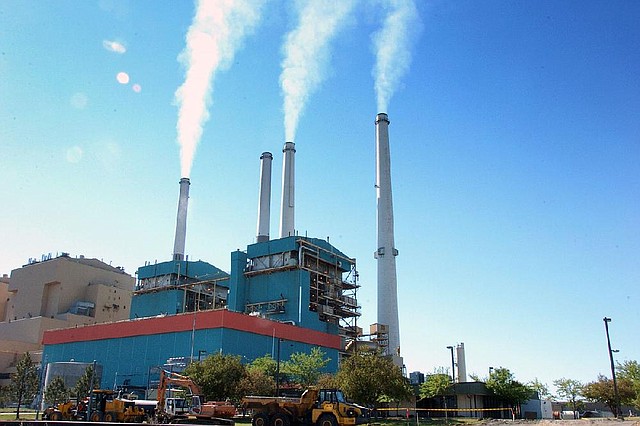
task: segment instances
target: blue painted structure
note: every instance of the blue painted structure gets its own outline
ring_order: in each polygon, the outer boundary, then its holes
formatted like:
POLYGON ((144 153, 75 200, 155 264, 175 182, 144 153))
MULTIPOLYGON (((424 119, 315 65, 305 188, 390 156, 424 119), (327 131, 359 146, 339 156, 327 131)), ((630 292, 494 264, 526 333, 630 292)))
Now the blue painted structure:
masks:
POLYGON ((276 342, 281 338, 281 359, 286 359, 294 352, 308 352, 318 345, 331 360, 325 371, 333 373, 337 370, 340 352, 344 347, 344 335, 350 330, 341 322, 359 317, 359 308, 355 299, 355 277, 355 262, 324 240, 295 236, 248 245, 246 252, 231 252, 231 275, 205 262, 171 261, 141 267, 138 271, 139 289, 131 303, 132 320, 84 330, 76 329, 45 334, 44 358, 49 362, 66 361, 72 358, 78 361, 96 361, 104 367, 102 387, 109 388, 127 381, 130 385, 147 386, 152 379, 154 367, 162 366, 169 358, 182 357, 195 360, 203 353, 209 354, 219 352, 238 355, 247 362, 266 354, 276 357, 276 342), (196 286, 213 282, 228 290, 227 307, 229 312, 228 319, 218 311, 185 312, 186 294, 196 286), (350 281, 343 278, 351 273, 350 281))

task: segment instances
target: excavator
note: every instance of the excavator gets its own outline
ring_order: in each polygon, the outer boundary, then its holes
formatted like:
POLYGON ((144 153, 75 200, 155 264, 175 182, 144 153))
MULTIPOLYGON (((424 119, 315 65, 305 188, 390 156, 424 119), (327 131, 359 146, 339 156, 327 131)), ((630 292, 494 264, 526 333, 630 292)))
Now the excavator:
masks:
POLYGON ((229 402, 225 401, 205 401, 201 391, 197 384, 193 380, 186 376, 173 372, 161 370, 157 395, 156 418, 159 423, 188 423, 192 420, 199 423, 203 422, 231 426, 235 423, 232 419, 236 412, 235 406, 229 402), (171 385, 188 389, 190 393, 189 398, 168 396, 167 395, 171 385))

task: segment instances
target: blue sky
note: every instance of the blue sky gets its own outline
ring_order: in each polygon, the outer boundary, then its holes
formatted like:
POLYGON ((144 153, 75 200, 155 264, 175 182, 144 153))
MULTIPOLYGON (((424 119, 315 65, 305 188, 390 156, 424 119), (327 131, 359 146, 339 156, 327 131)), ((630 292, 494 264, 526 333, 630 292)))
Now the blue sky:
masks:
MULTIPOLYGON (((549 384, 560 376, 588 381, 609 372, 603 317, 612 317, 611 336, 619 360, 639 360, 640 204, 640 3, 633 1, 417 1, 420 24, 411 26, 411 65, 388 103, 394 196, 402 353, 409 372, 450 366, 448 345, 465 342, 468 372, 485 376, 490 366, 509 368, 522 382, 537 378, 549 384)), ((2 198, 0 272, 6 273, 45 253, 67 252, 102 259, 133 274, 145 261, 168 260, 172 252, 180 173, 175 92, 184 81, 186 71, 178 59, 196 8, 192 2, 108 1, 6 1, 0 2, 0 192, 2 198), (127 49, 123 54, 106 49, 105 42, 118 42, 127 49), (120 71, 130 76, 126 85, 116 81, 120 71)), ((379 30, 385 11, 380 2, 358 1, 330 43, 321 83, 309 95, 298 124, 296 136, 296 227, 300 234, 325 238, 359 262, 362 327, 376 321, 374 118, 377 112, 372 70, 375 62, 371 35, 379 30)), ((186 249, 191 259, 202 259, 228 271, 230 254, 255 240, 260 153, 274 152, 271 235, 277 235, 283 141, 283 99, 279 81, 285 36, 296 24, 295 2, 271 0, 262 7, 259 21, 240 45, 228 69, 215 74, 209 115, 193 162, 186 249)))

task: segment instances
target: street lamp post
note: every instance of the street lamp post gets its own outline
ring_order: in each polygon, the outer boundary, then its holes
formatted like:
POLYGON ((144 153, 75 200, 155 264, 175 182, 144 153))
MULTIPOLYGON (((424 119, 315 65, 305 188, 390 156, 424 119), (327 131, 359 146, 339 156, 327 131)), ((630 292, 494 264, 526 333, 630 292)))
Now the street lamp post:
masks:
POLYGON ((452 383, 455 383, 455 370, 454 351, 454 347, 452 346, 447 346, 447 349, 449 349, 451 353, 452 372, 452 383))
POLYGON ((280 396, 279 395, 280 375, 280 355, 281 343, 282 339, 278 337, 277 342, 277 354, 276 375, 276 397, 280 396))
MULTIPOLYGON (((611 348, 610 338, 609 334, 608 323, 611 322, 611 318, 605 317, 603 318, 607 340, 609 356, 613 382, 615 399, 616 401, 616 418, 623 419, 621 411, 620 401, 616 378, 614 361, 613 356, 613 351, 611 348)), ((615 352, 618 352, 617 349, 615 352)))

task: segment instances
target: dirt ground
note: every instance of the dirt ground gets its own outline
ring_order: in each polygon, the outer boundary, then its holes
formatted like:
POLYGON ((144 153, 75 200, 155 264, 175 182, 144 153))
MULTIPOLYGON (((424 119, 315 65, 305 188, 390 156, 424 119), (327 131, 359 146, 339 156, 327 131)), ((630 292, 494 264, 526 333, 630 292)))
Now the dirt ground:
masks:
POLYGON ((623 422, 622 420, 601 418, 569 420, 514 420, 487 420, 480 422, 482 425, 493 426, 491 425, 499 426, 503 424, 524 424, 540 426, 586 426, 590 425, 599 426, 640 426, 640 418, 636 417, 626 418, 623 422))

